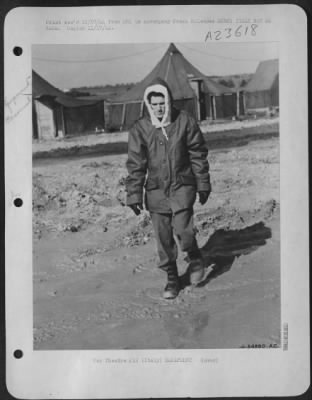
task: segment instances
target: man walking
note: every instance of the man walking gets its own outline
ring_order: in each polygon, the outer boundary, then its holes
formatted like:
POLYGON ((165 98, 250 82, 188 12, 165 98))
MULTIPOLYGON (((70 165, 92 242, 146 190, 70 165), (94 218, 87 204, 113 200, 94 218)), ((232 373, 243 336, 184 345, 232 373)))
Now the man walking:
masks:
POLYGON ((209 165, 207 159, 208 152, 201 132, 195 120, 185 111, 179 111, 173 108, 171 92, 166 83, 158 78, 153 84, 146 88, 144 95, 144 102, 148 115, 138 120, 129 132, 126 188, 127 192, 127 204, 138 216, 143 208, 143 187, 145 191, 144 199, 146 208, 150 213, 155 233, 160 263, 158 267, 167 272, 168 280, 163 295, 167 299, 174 299, 180 291, 177 264, 177 245, 174 238, 174 234, 179 242, 182 251, 187 252, 190 263, 188 270, 191 283, 196 285, 204 278, 204 268, 202 258, 197 244, 193 222, 193 207, 198 191, 200 204, 205 204, 211 191, 209 172, 209 165))

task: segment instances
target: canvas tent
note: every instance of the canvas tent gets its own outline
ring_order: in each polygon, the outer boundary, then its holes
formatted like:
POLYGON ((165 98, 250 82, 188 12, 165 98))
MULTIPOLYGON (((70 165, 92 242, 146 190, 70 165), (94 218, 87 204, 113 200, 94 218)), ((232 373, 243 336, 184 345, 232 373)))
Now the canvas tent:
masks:
POLYGON ((89 100, 81 100, 73 97, 56 88, 34 71, 32 71, 33 114, 33 137, 45 139, 51 138, 84 134, 93 132, 97 129, 104 129, 104 108, 103 101, 97 99, 89 100))
POLYGON ((237 114, 237 109, 236 94, 233 90, 222 85, 205 76, 186 59, 172 42, 163 57, 154 68, 142 81, 138 83, 127 92, 112 100, 109 105, 109 119, 108 124, 110 128, 117 129, 127 129, 143 114, 144 110, 142 101, 145 88, 157 77, 162 79, 167 82, 172 92, 175 107, 189 111, 197 120, 224 118, 231 117, 237 114))
POLYGON ((271 107, 279 107, 279 70, 278 59, 273 59, 260 62, 257 68, 255 73, 244 89, 245 95, 245 103, 246 109, 261 109, 271 107))

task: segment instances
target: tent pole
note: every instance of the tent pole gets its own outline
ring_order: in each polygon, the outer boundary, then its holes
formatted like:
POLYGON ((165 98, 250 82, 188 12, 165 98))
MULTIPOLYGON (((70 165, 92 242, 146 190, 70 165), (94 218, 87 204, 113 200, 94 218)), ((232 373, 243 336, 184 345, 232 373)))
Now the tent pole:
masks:
POLYGON ((64 106, 61 106, 60 112, 61 116, 61 123, 62 131, 62 135, 64 138, 66 134, 65 130, 65 126, 64 111, 64 106))
POLYGON ((246 114, 246 96, 245 98, 246 92, 243 91, 242 93, 243 101, 243 110, 244 108, 243 113, 246 114))
POLYGON ((216 106, 216 101, 215 96, 212 96, 213 113, 213 119, 217 119, 216 106))
POLYGON ((53 129, 54 127, 53 132, 54 130, 53 135, 54 137, 58 137, 59 135, 58 124, 57 120, 58 122, 58 112, 57 108, 53 108, 52 110, 53 118, 53 129))
POLYGON ((240 114, 240 110, 239 97, 239 91, 237 91, 236 94, 236 115, 238 118, 240 114))
POLYGON ((126 105, 124 102, 123 106, 122 115, 122 120, 120 130, 121 132, 123 129, 123 128, 125 121, 125 113, 126 115, 125 111, 126 109, 126 105))
POLYGON ((199 117, 198 106, 198 99, 196 95, 195 96, 193 99, 194 99, 195 107, 195 113, 197 121, 199 121, 199 117))
POLYGON ((103 100, 103 128, 105 132, 105 100, 103 100))
POLYGON ((41 128, 39 120, 39 112, 38 107, 37 100, 33 100, 34 111, 35 115, 36 122, 37 136, 38 139, 42 139, 42 135, 41 128))

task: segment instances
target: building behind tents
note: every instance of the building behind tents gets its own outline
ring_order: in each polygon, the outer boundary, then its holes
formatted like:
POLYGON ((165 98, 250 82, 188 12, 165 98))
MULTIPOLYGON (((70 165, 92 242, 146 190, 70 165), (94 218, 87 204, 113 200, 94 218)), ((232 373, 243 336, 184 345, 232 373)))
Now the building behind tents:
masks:
POLYGON ((279 70, 278 59, 273 59, 260 62, 257 68, 255 73, 244 89, 245 96, 245 106, 247 110, 259 110, 263 109, 279 107, 279 70))
POLYGON ((37 73, 33 70, 32 75, 33 111, 33 137, 37 139, 50 139, 60 137, 82 135, 104 130, 105 125, 104 112, 104 100, 99 98, 81 99, 76 98, 65 93, 52 85, 37 73))
POLYGON ((179 109, 183 109, 187 111, 199 121, 213 119, 218 119, 231 118, 236 115, 244 113, 243 104, 235 90, 222 85, 209 78, 203 74, 188 61, 172 42, 163 57, 154 68, 142 81, 138 83, 127 92, 111 100, 108 106, 109 109, 107 125, 109 129, 116 130, 128 129, 134 122, 144 114, 145 110, 143 99, 145 88, 151 84, 155 78, 160 78, 164 80, 170 88, 172 93, 174 106, 179 109))

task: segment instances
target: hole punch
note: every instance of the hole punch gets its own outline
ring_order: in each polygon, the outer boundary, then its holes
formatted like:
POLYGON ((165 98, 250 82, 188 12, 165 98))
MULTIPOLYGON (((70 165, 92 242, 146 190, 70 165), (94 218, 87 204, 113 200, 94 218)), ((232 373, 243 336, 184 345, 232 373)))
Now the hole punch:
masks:
POLYGON ((23 49, 21 47, 17 46, 16 45, 13 49, 13 52, 15 56, 19 56, 22 55, 23 51, 23 49))
POLYGON ((13 354, 16 359, 21 359, 23 356, 23 351, 19 349, 15 350, 13 354))
POLYGON ((20 198, 16 198, 15 200, 14 198, 14 203, 15 207, 21 207, 23 204, 23 200, 20 198))

